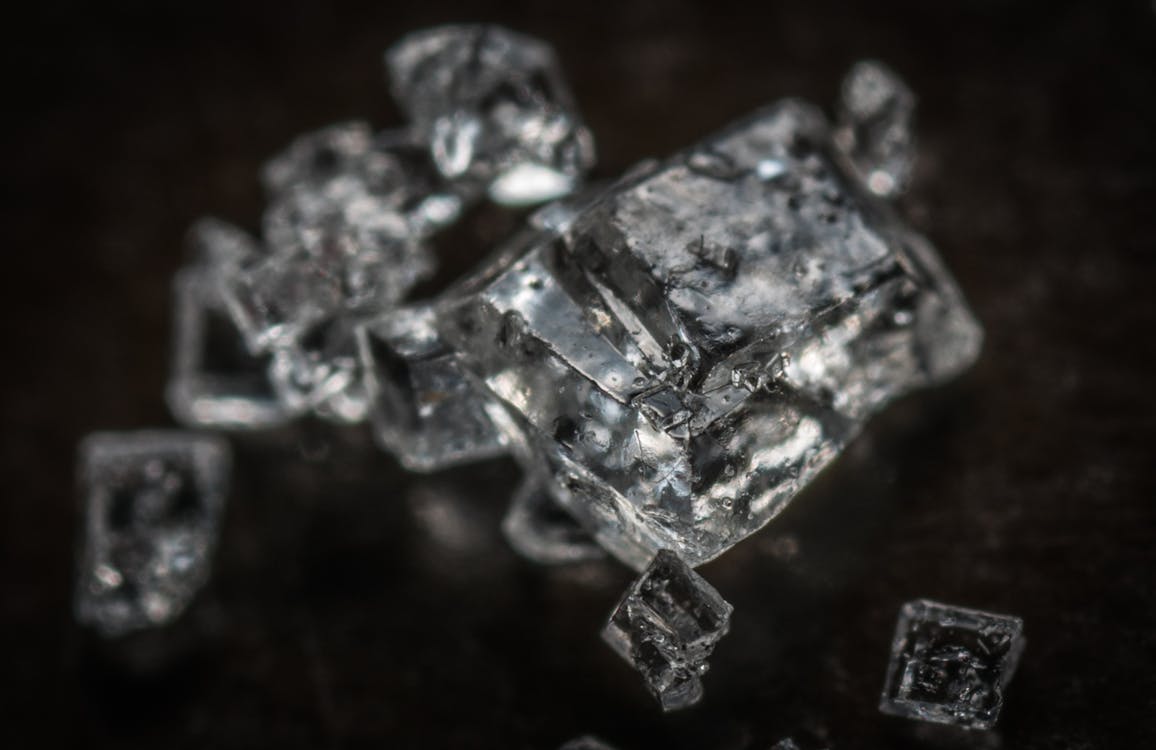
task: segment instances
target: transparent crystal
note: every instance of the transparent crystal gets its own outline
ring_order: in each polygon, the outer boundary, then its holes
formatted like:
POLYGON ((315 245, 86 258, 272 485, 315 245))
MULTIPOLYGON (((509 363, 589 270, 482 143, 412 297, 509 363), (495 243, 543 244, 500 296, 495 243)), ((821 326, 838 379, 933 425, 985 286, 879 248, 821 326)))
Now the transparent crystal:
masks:
POLYGON ((262 223, 269 252, 226 279, 223 287, 230 310, 254 352, 289 347, 311 334, 311 329, 339 317, 368 314, 391 306, 434 270, 434 257, 423 241, 429 234, 456 219, 462 207, 463 196, 448 187, 430 163, 428 154, 404 133, 385 133, 374 137, 362 122, 335 126, 297 140, 286 152, 271 161, 264 176, 272 198, 262 223))
POLYGON ((594 160, 592 136, 579 119, 551 48, 543 42, 499 27, 488 25, 449 25, 417 32, 402 39, 386 53, 386 64, 395 97, 412 120, 416 131, 431 145, 432 157, 443 175, 456 181, 484 186, 496 202, 514 205, 534 203, 554 198, 571 191, 594 160))
POLYGON ((502 523, 503 534, 513 549, 528 559, 541 564, 565 564, 603 558, 606 554, 590 537, 583 527, 549 495, 548 484, 529 474, 523 480, 513 496, 510 507, 502 523))
POLYGON ((268 427, 283 423, 293 415, 277 399, 267 376, 268 357, 251 355, 228 313, 219 292, 217 278, 250 258, 256 251, 246 234, 220 221, 206 219, 195 223, 188 237, 197 257, 194 264, 178 272, 173 283, 174 304, 173 308, 174 338, 171 376, 166 389, 166 400, 175 418, 184 425, 235 429, 268 427))
POLYGON ((696 704, 702 697, 701 675, 708 669, 707 659, 720 639, 728 632, 732 608, 714 588, 671 551, 662 549, 620 600, 602 633, 603 639, 618 653, 641 673, 649 688, 667 712, 696 704))
POLYGON ((906 190, 915 161, 915 149, 913 119, 916 100, 910 89, 893 71, 877 61, 861 61, 853 66, 843 82, 838 111, 838 123, 835 138, 866 186, 877 195, 888 198, 906 190))
POLYGON ((643 166, 567 220, 562 232, 523 233, 473 277, 449 293, 439 306, 439 329, 499 408, 494 419, 533 470, 547 470, 553 484, 549 491, 613 554, 640 570, 660 548, 672 549, 694 566, 709 560, 768 522, 861 428, 867 418, 890 400, 916 387, 944 381, 966 368, 977 356, 982 332, 933 250, 844 170, 823 115, 807 104, 788 100, 767 108, 665 162, 643 166))
POLYGON ((770 750, 801 750, 798 744, 791 738, 786 738, 776 743, 770 750))
POLYGON ((883 712, 912 719, 951 724, 971 729, 991 729, 997 721, 1007 686, 1013 675, 1024 646, 1023 624, 1020 618, 955 607, 926 600, 917 600, 904 605, 900 612, 880 708, 883 712))
POLYGON ((207 579, 228 484, 231 456, 226 442, 213 436, 179 431, 148 431, 92 434, 81 444, 79 470, 84 502, 84 522, 79 577, 75 603, 76 618, 109 636, 169 623, 183 611, 207 579))
POLYGON ((463 373, 457 355, 446 347, 434 325, 433 309, 422 304, 398 308, 357 327, 357 345, 370 403, 370 417, 378 444, 395 455, 403 466, 415 471, 434 471, 467 462, 492 457, 506 452, 504 440, 491 423, 483 396, 463 373))
POLYGON ((355 334, 358 318, 335 317, 314 326, 300 339, 275 351, 270 361, 269 378, 280 402, 294 412, 309 411, 324 419, 340 423, 355 423, 365 420, 369 411, 369 400, 357 351, 355 334))

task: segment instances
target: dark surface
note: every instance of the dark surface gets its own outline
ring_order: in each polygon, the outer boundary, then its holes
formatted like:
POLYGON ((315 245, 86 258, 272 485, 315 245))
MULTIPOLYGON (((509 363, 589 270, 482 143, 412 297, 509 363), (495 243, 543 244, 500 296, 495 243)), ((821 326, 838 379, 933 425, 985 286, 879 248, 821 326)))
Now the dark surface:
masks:
MULTIPOLYGON (((597 733, 621 748, 764 749, 784 735, 827 738, 835 748, 1139 748, 1156 746, 1156 516, 1152 453, 1156 402, 1151 352, 1156 319, 1156 13, 1149 2, 905 2, 837 5, 827 2, 683 5, 558 3, 551 9, 483 2, 459 11, 432 2, 249 6, 215 1, 80 14, 58 4, 39 3, 36 23, 6 22, 6 254, 3 278, 3 449, 0 533, 0 746, 43 747, 59 736, 93 747, 450 747, 551 748, 579 733, 597 733), (193 218, 210 212, 254 227, 262 205, 255 170, 295 134, 338 119, 366 116, 382 127, 400 120, 383 87, 378 53, 401 33, 439 21, 499 20, 554 42, 601 148, 600 174, 613 175, 644 156, 665 154, 771 99, 793 93, 828 104, 848 63, 867 54, 890 62, 920 95, 921 164, 905 211, 938 245, 989 332, 981 363, 958 383, 896 404, 780 520, 702 571, 736 607, 732 634, 719 645, 700 708, 666 717, 596 634, 629 576, 613 564, 547 571, 519 560, 503 544, 496 526, 517 471, 502 461, 430 477, 406 475, 354 430, 313 426, 236 441, 239 471, 213 586, 173 631, 107 648, 70 623, 74 531, 73 446, 87 430, 169 425, 160 395, 167 371, 168 279, 181 262, 180 235, 193 218), (919 596, 1023 616, 1029 643, 997 734, 957 734, 882 716, 875 710, 899 603, 919 596)), ((441 243, 447 279, 467 268, 514 220, 498 211, 480 211, 441 243)))

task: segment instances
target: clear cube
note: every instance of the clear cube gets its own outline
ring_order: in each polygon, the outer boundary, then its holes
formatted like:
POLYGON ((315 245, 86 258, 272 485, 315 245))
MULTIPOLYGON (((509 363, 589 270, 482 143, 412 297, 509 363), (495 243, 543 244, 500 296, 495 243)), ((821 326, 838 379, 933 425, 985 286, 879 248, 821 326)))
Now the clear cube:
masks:
POLYGON ((852 166, 869 190, 882 197, 892 197, 905 191, 910 180, 916 157, 913 120, 916 101, 914 95, 901 78, 883 64, 876 61, 861 61, 853 66, 843 82, 839 104, 835 140, 848 157, 852 166))
POLYGON ((255 252, 250 240, 243 232, 216 220, 201 220, 191 229, 190 236, 196 259, 194 264, 179 271, 173 282, 173 349, 171 374, 166 390, 166 400, 175 418, 184 425, 230 429, 264 428, 283 424, 293 413, 279 402, 268 378, 269 357, 251 353, 228 313, 217 283, 218 275, 243 262, 255 252))
POLYGON ((497 456, 508 451, 503 436, 494 426, 486 409, 486 398, 462 368, 457 355, 446 347, 435 326, 433 309, 428 305, 414 305, 393 310, 357 327, 358 352, 368 394, 369 414, 377 441, 410 470, 434 471, 463 463, 497 456))
POLYGON ((540 41, 493 25, 444 25, 408 35, 386 52, 386 63, 395 97, 411 119, 418 135, 429 144, 434 161, 444 176, 460 183, 482 185, 496 202, 515 205, 542 202, 570 192, 593 163, 593 140, 579 118, 551 47, 540 41))
POLYGON ((998 719, 1007 686, 1013 675, 1024 647, 1023 623, 1020 618, 951 606, 927 600, 917 600, 904 605, 900 612, 880 708, 883 712, 907 718, 955 725, 970 729, 991 729, 998 719))
POLYGON ((138 432, 92 434, 81 444, 79 472, 84 504, 84 518, 75 605, 77 619, 108 636, 164 625, 179 617, 208 578, 228 486, 231 459, 227 442, 212 436, 182 431, 144 431, 138 432))
POLYGON ((620 600, 602 633, 603 639, 620 655, 641 673, 648 687, 667 712, 696 704, 702 697, 701 675, 708 669, 707 659, 720 639, 728 632, 732 608, 717 591, 673 552, 662 549, 620 600))
POLYGON ((672 549, 694 566, 711 559, 767 523, 855 436, 869 416, 899 394, 955 376, 976 359, 983 333, 928 243, 905 226, 844 167, 825 118, 812 106, 789 100, 768 107, 667 161, 642 166, 569 218, 562 232, 520 238, 468 281, 449 293, 439 307, 439 329, 504 414, 497 422, 534 470, 546 469, 552 478, 551 492, 611 553, 640 570, 659 549, 672 549))

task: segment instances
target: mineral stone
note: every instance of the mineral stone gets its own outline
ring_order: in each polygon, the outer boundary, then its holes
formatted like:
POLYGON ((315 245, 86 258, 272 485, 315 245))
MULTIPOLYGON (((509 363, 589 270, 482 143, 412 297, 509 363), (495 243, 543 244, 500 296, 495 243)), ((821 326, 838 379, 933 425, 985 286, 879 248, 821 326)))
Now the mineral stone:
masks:
POLYGON ((702 697, 701 675, 708 669, 707 659, 720 639, 728 632, 732 608, 715 589, 670 550, 660 550, 642 574, 629 588, 613 612, 602 634, 604 640, 643 675, 648 687, 667 712, 696 704, 702 697))
POLYGON ((79 470, 84 502, 84 521, 79 579, 75 601, 76 618, 110 637, 171 622, 183 611, 207 579, 228 484, 230 454, 227 443, 213 436, 175 431, 98 433, 89 436, 81 445, 79 470))
POLYGON ((517 489, 502 524, 502 531, 511 547, 524 557, 535 562, 548 565, 573 563, 605 557, 605 553, 571 515, 550 497, 547 484, 528 474, 517 489))
POLYGON ((915 160, 913 120, 916 98, 903 81, 890 69, 876 61, 861 61, 854 66, 843 81, 835 140, 848 157, 852 166, 869 189, 879 196, 890 197, 903 192, 907 187, 915 160))
POLYGON ((990 729, 995 725, 1002 707, 1006 688, 1013 675, 1024 646, 1023 623, 1019 618, 951 606, 925 600, 906 603, 900 613, 880 707, 883 712, 912 719, 951 724, 971 729, 990 729))
POLYGON ((496 202, 515 205, 541 202, 570 192, 594 161, 592 136, 579 119, 551 47, 540 41, 493 25, 449 25, 417 32, 402 39, 386 52, 386 65, 394 94, 422 139, 429 143, 434 162, 444 176, 460 183, 482 185, 496 202))
POLYGON ((524 235, 439 303, 438 329, 496 407, 490 410, 525 463, 550 475, 550 492, 610 553, 641 570, 659 549, 671 549, 693 566, 710 560, 765 524, 856 435, 870 415, 904 392, 951 378, 971 364, 979 350, 982 332, 935 252, 846 170, 823 115, 810 105, 789 99, 759 111, 680 155, 639 168, 568 219, 562 231, 524 235))
POLYGON ((418 304, 389 311, 357 328, 357 347, 368 393, 371 420, 376 440, 408 469, 419 471, 434 471, 465 462, 496 456, 506 451, 505 441, 490 420, 483 395, 466 376, 456 354, 447 348, 434 325, 434 314, 430 305, 418 304))
POLYGON ((226 309, 215 280, 257 252, 248 237, 242 232, 216 220, 207 219, 197 222, 189 233, 196 255, 195 262, 178 273, 174 280, 174 338, 172 369, 166 392, 166 400, 175 418, 184 425, 236 429, 269 427, 284 423, 292 414, 277 399, 268 378, 268 357, 250 353, 226 309))

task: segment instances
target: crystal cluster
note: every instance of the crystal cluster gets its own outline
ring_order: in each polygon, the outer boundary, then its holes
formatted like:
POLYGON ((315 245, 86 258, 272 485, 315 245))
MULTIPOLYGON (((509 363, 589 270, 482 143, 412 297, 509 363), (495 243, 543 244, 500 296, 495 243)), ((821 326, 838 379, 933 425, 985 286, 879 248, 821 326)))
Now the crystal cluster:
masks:
POLYGON ((713 587, 669 550, 662 550, 626 592, 612 614, 602 634, 604 639, 615 651, 639 670, 651 691, 666 711, 684 708, 698 702, 702 695, 701 675, 708 669, 707 658, 728 630, 732 608, 713 587))
POLYGON ((440 332, 500 412, 498 423, 531 466, 546 468, 553 495, 609 552, 640 570, 659 549, 673 549, 692 566, 708 561, 768 522, 858 432, 868 417, 890 400, 913 388, 949 379, 973 362, 982 334, 950 277, 926 241, 904 226, 847 171, 820 111, 791 99, 766 108, 664 162, 643 166, 575 214, 560 232, 545 232, 503 254, 439 303, 440 332))
POLYGON ((81 445, 79 470, 85 507, 79 580, 75 604, 76 617, 108 636, 170 623, 183 611, 207 579, 225 498, 230 468, 230 454, 227 443, 216 437, 169 431, 127 433, 95 433, 81 445))
MULTIPOLYGON (((218 220, 202 220, 189 232, 194 259, 175 279, 174 368, 165 396, 175 417, 187 426, 232 429, 268 428, 309 413, 336 422, 368 422, 377 442, 408 469, 426 472, 509 453, 525 470, 501 527, 513 550, 538 563, 562 565, 612 555, 641 573, 609 618, 602 636, 641 676, 666 711, 698 702, 708 657, 728 629, 732 607, 693 570, 767 524, 890 401, 913 389, 946 381, 977 357, 983 333, 933 249, 883 202, 906 189, 913 166, 913 95, 897 76, 879 63, 859 63, 846 78, 834 124, 814 105, 792 99, 774 103, 663 160, 645 160, 612 184, 582 185, 595 149, 548 45, 491 25, 450 25, 410 34, 384 55, 391 88, 409 123, 380 133, 362 121, 332 125, 295 140, 262 170, 268 201, 257 238, 218 220), (432 238, 485 196, 502 205, 549 201, 471 273, 433 299, 407 299, 435 269, 432 238)), ((168 622, 184 609, 206 576, 228 475, 228 448, 218 440, 190 432, 93 436, 83 449, 88 511, 77 616, 109 635, 168 622)), ((918 602, 905 608, 883 710, 979 727, 992 723, 1020 641, 1005 619, 918 602)))
POLYGON ((883 712, 912 719, 951 724, 971 729, 990 729, 995 725, 1002 707, 1004 693, 1013 675, 1024 647, 1023 624, 1019 618, 956 607, 925 600, 906 603, 900 612, 880 708, 883 712))
POLYGON ((299 138, 264 167, 263 182, 269 198, 259 242, 220 222, 201 222, 194 243, 211 247, 177 282, 175 363, 168 397, 175 416, 187 425, 231 428, 268 426, 308 412, 338 422, 357 422, 372 414, 381 442, 410 467, 429 469, 495 454, 502 444, 489 425, 473 416, 481 402, 443 404, 443 385, 463 402, 461 378, 454 383, 452 356, 440 359, 420 340, 429 325, 425 312, 410 322, 393 312, 410 290, 434 271, 435 260, 427 241, 485 192, 503 202, 531 203, 562 195, 577 187, 593 159, 592 139, 579 118, 550 48, 541 42, 491 25, 438 27, 403 39, 386 54, 394 91, 413 120, 407 128, 377 133, 364 122, 340 123, 299 138), (383 361, 361 357, 392 351, 398 358, 419 357, 405 383, 388 385, 380 376, 383 361), (245 342, 247 355, 233 354, 221 374, 208 359, 208 348, 219 349, 218 338, 230 347, 234 338, 245 342), (477 433, 459 436, 465 447, 441 446, 451 420, 463 415, 477 433), (398 407, 398 395, 425 395, 422 404, 398 407), (425 440, 397 439, 420 421, 425 440), (379 332, 388 335, 383 347, 368 346, 379 332), (232 324, 217 325, 222 309, 228 312, 232 324))

